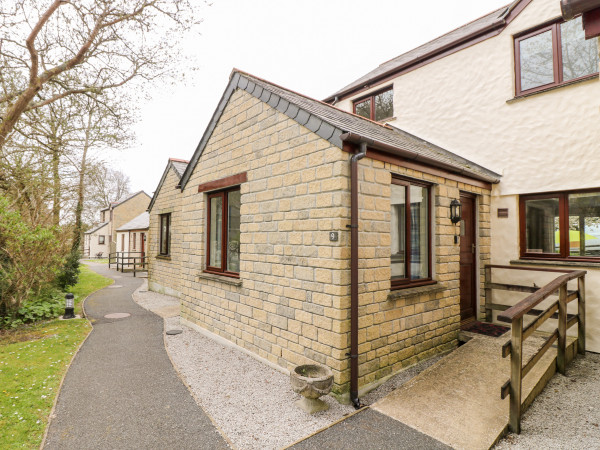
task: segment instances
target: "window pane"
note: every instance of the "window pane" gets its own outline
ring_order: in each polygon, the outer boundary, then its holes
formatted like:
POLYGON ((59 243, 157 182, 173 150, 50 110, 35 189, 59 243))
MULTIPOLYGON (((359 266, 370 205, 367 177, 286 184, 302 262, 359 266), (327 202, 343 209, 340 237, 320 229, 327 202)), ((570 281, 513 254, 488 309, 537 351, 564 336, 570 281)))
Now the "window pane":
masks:
POLYGON ((520 41, 521 90, 523 91, 554 82, 553 62, 552 31, 549 30, 524 40, 520 41))
POLYGON ((169 221, 169 215, 161 215, 161 222, 160 245, 160 254, 164 255, 168 254, 168 243, 169 221))
POLYGON ((393 90, 389 90, 375 96, 375 120, 379 121, 393 116, 393 90))
POLYGON ((593 39, 585 40, 585 33, 582 27, 581 17, 561 24, 562 61, 563 67, 563 80, 566 81, 592 74, 598 72, 598 54, 597 39, 593 39))
POLYGON ((212 197, 210 200, 210 235, 209 239, 210 245, 210 256, 209 265, 212 267, 221 268, 221 254, 222 232, 222 197, 212 197))
POLYGON ((592 193, 570 194, 568 198, 569 206, 569 226, 570 256, 593 256, 600 257, 600 192, 592 193))
POLYGON ((370 98, 368 99, 363 101, 359 103, 356 103, 355 108, 355 113, 360 116, 370 119, 371 113, 371 100, 370 98))
POLYGON ((405 256, 406 226, 406 218, 405 214, 406 208, 405 202, 406 194, 406 187, 393 184, 391 186, 391 275, 392 279, 401 279, 406 278, 405 256))
POLYGON ((428 249, 429 245, 428 240, 428 205, 427 188, 418 186, 410 186, 410 208, 411 230, 411 279, 419 279, 428 277, 428 249))
POLYGON ((239 256, 240 244, 240 190, 228 192, 228 212, 227 257, 227 270, 233 272, 239 272, 239 264, 240 260, 239 256))
POLYGON ((560 253, 559 207, 559 198, 552 198, 550 199, 528 200, 525 202, 526 226, 526 251, 529 253, 560 253))

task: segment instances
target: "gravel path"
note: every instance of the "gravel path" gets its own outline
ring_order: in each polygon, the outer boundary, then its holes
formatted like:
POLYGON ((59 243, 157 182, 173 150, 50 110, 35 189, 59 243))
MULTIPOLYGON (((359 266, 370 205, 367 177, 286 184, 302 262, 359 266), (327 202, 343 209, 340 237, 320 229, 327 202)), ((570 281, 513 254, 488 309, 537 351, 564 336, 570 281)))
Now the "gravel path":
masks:
MULTIPOLYGON (((342 405, 329 395, 323 399, 331 406, 328 411, 310 416, 297 408, 293 403, 301 397, 293 392, 290 385, 289 376, 266 365, 237 349, 222 345, 190 328, 179 325, 179 317, 165 318, 165 329, 182 329, 183 333, 165 337, 167 350, 175 366, 203 408, 236 447, 242 449, 275 449, 285 447, 317 431, 354 412, 354 408, 348 405, 342 405)), ((361 399, 365 403, 372 404, 435 362, 438 359, 426 361, 399 374, 361 399)), ((172 303, 174 298, 148 291, 145 283, 133 296, 135 301, 149 309, 160 308, 161 302, 172 303)))
POLYGON ((578 357, 568 366, 566 377, 558 374, 553 377, 544 390, 524 415, 521 423, 522 431, 520 435, 510 433, 493 448, 497 450, 512 449, 600 449, 600 354, 588 352, 584 358, 578 357))

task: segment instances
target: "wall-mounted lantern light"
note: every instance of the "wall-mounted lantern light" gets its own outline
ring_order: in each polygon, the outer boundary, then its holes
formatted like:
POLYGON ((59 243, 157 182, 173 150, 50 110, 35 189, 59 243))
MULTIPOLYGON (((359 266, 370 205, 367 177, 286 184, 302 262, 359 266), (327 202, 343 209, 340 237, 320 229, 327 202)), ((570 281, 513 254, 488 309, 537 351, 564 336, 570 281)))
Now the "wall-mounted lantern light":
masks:
POLYGON ((70 293, 67 293, 65 297, 65 312, 63 316, 63 319, 70 319, 75 318, 74 311, 74 294, 70 293))
POLYGON ((461 219, 461 210, 462 206, 460 202, 456 199, 453 199, 450 204, 450 214, 451 222, 454 224, 458 223, 461 219))
MULTIPOLYGON (((455 199, 453 199, 450 204, 450 217, 452 224, 456 224, 461 221, 462 211, 462 206, 459 200, 455 199)), ((458 237, 455 233, 454 239, 454 243, 457 244, 458 242, 458 237)))

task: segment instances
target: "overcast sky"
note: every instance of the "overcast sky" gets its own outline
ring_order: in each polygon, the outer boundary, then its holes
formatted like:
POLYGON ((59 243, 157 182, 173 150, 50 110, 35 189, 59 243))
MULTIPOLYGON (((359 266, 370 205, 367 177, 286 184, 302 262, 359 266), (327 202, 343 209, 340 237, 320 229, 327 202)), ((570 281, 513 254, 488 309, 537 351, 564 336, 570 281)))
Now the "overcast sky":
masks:
POLYGON ((169 157, 190 159, 215 109, 234 67, 317 99, 322 99, 388 60, 507 4, 510 0, 432 0, 428 1, 384 0, 214 0, 212 6, 204 9, 204 21, 200 27, 201 35, 188 39, 184 50, 190 61, 196 61, 199 70, 189 74, 187 83, 157 88, 151 99, 140 106, 141 115, 135 128, 137 143, 129 149, 110 156, 113 166, 120 168, 130 177, 133 191, 144 189, 150 196, 156 188, 169 157))

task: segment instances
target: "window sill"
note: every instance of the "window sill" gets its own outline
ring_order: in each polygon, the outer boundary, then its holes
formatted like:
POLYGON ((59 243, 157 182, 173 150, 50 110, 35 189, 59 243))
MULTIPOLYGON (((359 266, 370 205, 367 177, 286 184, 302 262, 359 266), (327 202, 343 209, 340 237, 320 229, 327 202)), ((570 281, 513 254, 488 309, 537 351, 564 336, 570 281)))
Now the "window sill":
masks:
POLYGON ((423 285, 414 287, 409 287, 396 289, 391 291, 388 295, 387 300, 393 300, 401 298, 405 298, 417 296, 445 290, 446 288, 445 286, 435 281, 431 281, 430 284, 423 285))
POLYGON ((506 103, 509 104, 514 103, 529 97, 534 96, 558 89, 592 80, 596 80, 599 79, 599 74, 595 74, 583 78, 567 82, 560 85, 550 87, 536 91, 528 93, 516 95, 515 97, 507 100, 506 103))
POLYGON ((202 279, 221 282, 225 284, 236 286, 240 286, 243 284, 241 279, 228 276, 224 275, 219 275, 208 272, 201 272, 197 275, 198 279, 202 279))
POLYGON ((169 255, 156 255, 155 259, 156 258, 157 259, 169 261, 171 260, 171 256, 169 255))
POLYGON ((573 261, 554 259, 556 260, 540 260, 522 259, 517 260, 511 260, 510 263, 512 265, 528 265, 545 266, 560 267, 558 266, 567 267, 574 267, 589 268, 600 269, 600 259, 598 262, 582 261, 573 261))

